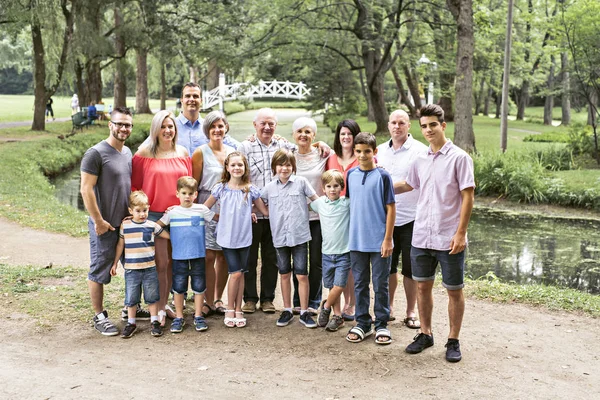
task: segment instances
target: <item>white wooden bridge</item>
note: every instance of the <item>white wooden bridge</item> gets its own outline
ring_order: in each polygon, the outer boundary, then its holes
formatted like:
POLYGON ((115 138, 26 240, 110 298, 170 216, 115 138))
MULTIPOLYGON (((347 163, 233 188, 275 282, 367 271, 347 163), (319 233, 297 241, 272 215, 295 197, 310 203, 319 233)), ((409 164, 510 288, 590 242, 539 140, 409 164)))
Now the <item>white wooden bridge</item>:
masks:
POLYGON ((225 85, 225 78, 224 74, 219 74, 219 86, 209 91, 202 92, 202 107, 206 109, 219 105, 219 109, 223 110, 223 102, 241 99, 249 99, 266 97, 271 98, 280 98, 300 100, 305 100, 310 93, 310 89, 302 82, 297 83, 287 81, 283 82, 277 81, 264 81, 260 80, 258 84, 246 83, 236 83, 225 85))

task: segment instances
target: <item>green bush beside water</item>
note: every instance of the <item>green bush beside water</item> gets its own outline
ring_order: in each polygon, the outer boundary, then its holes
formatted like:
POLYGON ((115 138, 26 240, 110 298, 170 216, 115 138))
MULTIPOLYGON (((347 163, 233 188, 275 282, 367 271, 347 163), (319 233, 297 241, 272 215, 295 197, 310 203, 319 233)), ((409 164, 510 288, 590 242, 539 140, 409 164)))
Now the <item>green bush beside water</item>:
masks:
MULTIPOLYGON (((70 206, 61 203, 54 197, 54 187, 45 176, 53 176, 71 168, 80 160, 87 149, 107 137, 108 130, 90 129, 72 137, 62 140, 55 137, 29 141, 8 143, 0 145, 0 209, 0 215, 6 218, 34 228, 63 233, 75 236, 85 236, 87 232, 87 218, 86 214, 70 206)), ((137 124, 127 145, 139 143, 146 137, 149 129, 148 124, 137 124)))

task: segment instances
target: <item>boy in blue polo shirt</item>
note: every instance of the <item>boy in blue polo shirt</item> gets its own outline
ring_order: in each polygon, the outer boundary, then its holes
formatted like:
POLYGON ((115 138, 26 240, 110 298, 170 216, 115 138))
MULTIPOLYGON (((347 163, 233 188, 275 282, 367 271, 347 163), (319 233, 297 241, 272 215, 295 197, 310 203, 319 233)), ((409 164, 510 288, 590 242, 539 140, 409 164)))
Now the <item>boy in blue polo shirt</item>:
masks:
POLYGON ((375 293, 374 305, 375 319, 375 340, 377 344, 386 345, 392 342, 391 332, 386 328, 390 316, 389 299, 389 284, 390 264, 393 247, 393 232, 395 220, 395 202, 393 182, 389 173, 375 165, 374 158, 377 153, 377 146, 375 136, 369 133, 359 133, 354 140, 354 150, 360 165, 348 171, 346 197, 350 199, 350 223, 349 247, 351 258, 351 266, 355 281, 356 313, 356 325, 348 332, 346 339, 351 342, 360 342, 373 333, 371 315, 369 314, 370 298, 369 282, 372 268, 373 289, 375 293))
POLYGON ((173 276, 172 291, 173 289, 176 311, 176 316, 171 325, 170 330, 173 334, 182 332, 185 322, 183 312, 184 293, 187 291, 189 282, 194 293, 195 314, 194 319, 194 325, 197 332, 206 331, 208 327, 202 314, 202 307, 204 303, 204 294, 206 289, 205 274, 205 223, 212 220, 215 214, 205 206, 194 202, 197 196, 197 181, 188 175, 177 179, 177 196, 180 201, 180 205, 174 207, 165 213, 157 223, 162 226, 170 225, 173 264, 172 268, 173 276))

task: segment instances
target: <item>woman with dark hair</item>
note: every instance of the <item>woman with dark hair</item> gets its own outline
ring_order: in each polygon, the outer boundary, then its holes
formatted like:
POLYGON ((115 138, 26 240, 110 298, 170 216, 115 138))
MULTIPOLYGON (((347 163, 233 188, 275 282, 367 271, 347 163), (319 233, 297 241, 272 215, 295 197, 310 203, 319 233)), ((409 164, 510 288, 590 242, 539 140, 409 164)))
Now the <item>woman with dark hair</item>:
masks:
MULTIPOLYGON (((358 161, 354 153, 354 138, 361 131, 357 122, 350 119, 342 121, 337 125, 333 148, 335 153, 327 159, 326 170, 336 169, 343 173, 345 182, 349 170, 357 166, 358 166, 358 161)), ((341 195, 345 195, 346 191, 346 187, 342 191, 341 195)))
MULTIPOLYGON (((354 153, 354 139, 361 131, 357 122, 351 119, 347 119, 340 122, 337 126, 334 141, 334 150, 335 154, 330 156, 327 161, 326 170, 334 169, 343 173, 345 183, 348 171, 358 165, 358 161, 354 153)), ((354 293, 354 279, 350 270, 346 286, 343 291, 344 297, 344 306, 342 315, 346 321, 350 321, 354 320, 354 306, 355 302, 354 293)), ((341 193, 342 197, 346 192, 346 185, 341 193)))

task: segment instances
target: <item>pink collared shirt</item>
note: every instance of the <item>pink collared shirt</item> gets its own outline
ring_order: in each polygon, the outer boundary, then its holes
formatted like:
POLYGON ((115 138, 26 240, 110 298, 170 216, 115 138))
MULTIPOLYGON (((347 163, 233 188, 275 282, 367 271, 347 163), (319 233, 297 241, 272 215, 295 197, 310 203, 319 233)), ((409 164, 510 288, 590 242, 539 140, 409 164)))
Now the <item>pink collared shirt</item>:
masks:
POLYGON ((413 189, 420 189, 412 241, 413 247, 445 251, 450 249, 450 243, 459 225, 462 202, 461 191, 470 187, 475 187, 472 159, 466 152, 453 144, 451 140, 448 140, 438 152, 433 153, 430 146, 426 155, 419 156, 411 166, 406 181, 413 189))

